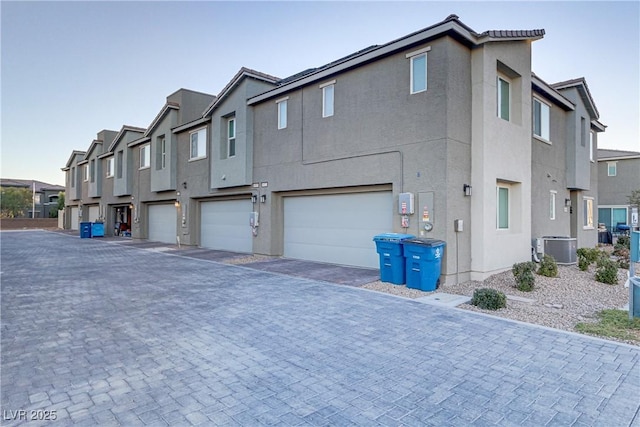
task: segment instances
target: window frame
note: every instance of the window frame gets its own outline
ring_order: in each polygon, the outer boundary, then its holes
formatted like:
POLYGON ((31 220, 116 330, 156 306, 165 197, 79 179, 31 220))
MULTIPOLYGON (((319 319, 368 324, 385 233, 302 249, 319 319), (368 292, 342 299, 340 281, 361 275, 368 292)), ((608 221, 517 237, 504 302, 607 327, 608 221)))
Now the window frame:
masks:
POLYGON ((288 102, 289 96, 275 101, 277 108, 277 129, 279 130, 286 129, 288 124, 287 120, 288 110, 288 102))
POLYGON ((83 174, 84 172, 83 180, 84 182, 88 182, 89 180, 89 167, 88 163, 84 165, 83 166, 83 174))
POLYGON ((198 160, 202 159, 207 157, 207 127, 204 127, 194 130, 189 133, 189 161, 198 160), (196 138, 196 156, 193 155, 194 142, 193 138, 195 134, 196 138), (203 154, 200 154, 202 150, 203 154))
POLYGON ((75 177, 76 172, 76 168, 74 167, 72 167, 70 171, 71 171, 71 179, 70 186, 71 188, 75 188, 76 182, 76 175, 75 177))
POLYGON ((150 168, 150 145, 151 144, 147 143, 141 146, 139 151, 140 155, 139 168, 140 170, 150 168))
POLYGON ((510 200, 510 187, 506 185, 502 184, 497 184, 496 189, 496 229, 499 231, 508 231, 510 228, 510 215, 511 211, 510 200), (501 207, 500 190, 506 190, 506 196, 507 194, 506 203, 506 227, 501 226, 501 214, 502 212, 501 207))
POLYGON ((116 154, 116 178, 118 179, 122 179, 124 174, 124 150, 119 150, 116 154))
POLYGON ((322 84, 318 87, 322 90, 322 118, 326 118, 331 117, 335 114, 335 86, 336 80, 332 80, 332 81, 322 84), (332 94, 329 98, 328 93, 332 94))
POLYGON ((235 116, 227 118, 227 158, 232 158, 236 156, 236 149, 237 125, 235 116), (231 135, 231 130, 233 130, 233 135, 231 135), (232 153, 233 150, 233 155, 232 153))
POLYGON ((613 177, 617 176, 617 161, 613 161, 611 162, 607 162, 607 176, 609 177, 613 177), (613 170, 613 174, 612 172, 613 170))
POLYGON ((587 196, 583 196, 583 229, 587 230, 594 229, 594 209, 593 211, 594 203, 594 197, 587 196), (590 210, 590 216, 588 215, 590 210))
POLYGON ((114 177, 115 167, 115 159, 114 157, 110 157, 106 159, 106 178, 110 178, 114 177))
POLYGON ((502 75, 497 75, 497 117, 509 122, 511 121, 511 112, 512 100, 511 87, 512 83, 511 80, 502 75), (503 98, 501 81, 507 84, 508 92, 508 96, 507 103, 508 109, 506 118, 502 116, 502 102, 503 98))
POLYGON ((589 145, 590 157, 590 161, 593 163, 595 163, 594 152, 594 147, 595 133, 592 131, 590 131, 589 134, 589 145))
POLYGON ((551 143, 550 132, 550 128, 551 106, 547 103, 536 97, 533 97, 533 106, 532 110, 533 116, 532 120, 533 130, 533 134, 536 138, 548 143, 551 143), (536 128, 536 103, 540 105, 540 132, 538 135, 536 128), (546 115, 546 128, 545 123, 544 119, 546 115), (546 129, 546 135, 544 134, 546 129))
POLYGON ((549 219, 553 221, 554 220, 556 220, 556 207, 557 191, 553 190, 550 190, 549 207, 549 219))
POLYGON ((157 142, 156 146, 157 150, 156 162, 157 162, 156 166, 156 170, 162 170, 166 168, 166 139, 164 135, 157 137, 157 142))

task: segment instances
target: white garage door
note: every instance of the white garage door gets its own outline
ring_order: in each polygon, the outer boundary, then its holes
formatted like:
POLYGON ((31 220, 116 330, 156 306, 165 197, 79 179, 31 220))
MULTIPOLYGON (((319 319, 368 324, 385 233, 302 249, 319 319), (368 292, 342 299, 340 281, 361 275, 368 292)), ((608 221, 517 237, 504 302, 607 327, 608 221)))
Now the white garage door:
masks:
POLYGON ((99 206, 89 206, 88 213, 89 211, 89 222, 96 222, 96 221, 99 217, 99 206))
POLYGON ((148 227, 148 236, 149 240, 174 244, 176 243, 177 228, 176 224, 177 218, 177 210, 174 204, 163 204, 161 205, 149 205, 148 210, 148 216, 149 220, 148 227))
POLYGON ((73 230, 79 230, 79 220, 78 213, 79 215, 79 210, 76 206, 71 208, 70 229, 73 230))
POLYGON ((251 253, 253 250, 253 239, 251 229, 249 223, 252 206, 250 199, 244 200, 233 200, 227 201, 205 202, 201 203, 201 219, 200 242, 201 246, 212 249, 251 253))
POLYGON ((350 194, 288 197, 284 201, 284 253, 286 257, 348 265, 377 268, 379 264, 373 237, 378 234, 392 231, 392 214, 393 200, 391 192, 376 192, 350 194))

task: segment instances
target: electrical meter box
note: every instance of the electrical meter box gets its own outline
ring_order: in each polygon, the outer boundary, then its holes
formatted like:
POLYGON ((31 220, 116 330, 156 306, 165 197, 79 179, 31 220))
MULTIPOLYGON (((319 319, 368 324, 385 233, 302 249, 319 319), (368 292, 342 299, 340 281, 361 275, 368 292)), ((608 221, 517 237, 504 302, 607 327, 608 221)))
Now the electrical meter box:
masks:
POLYGON ((414 214, 414 197, 413 193, 399 193, 398 213, 402 215, 409 215, 414 214))

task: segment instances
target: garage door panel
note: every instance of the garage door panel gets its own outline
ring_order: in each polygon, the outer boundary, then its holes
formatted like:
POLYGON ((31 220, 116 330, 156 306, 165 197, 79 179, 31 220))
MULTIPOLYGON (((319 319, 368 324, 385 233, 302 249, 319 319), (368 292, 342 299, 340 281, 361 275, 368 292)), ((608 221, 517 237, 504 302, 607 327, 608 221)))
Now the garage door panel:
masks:
POLYGON ((387 192, 366 193, 291 197, 284 200, 284 220, 285 224, 284 243, 284 255, 288 257, 349 265, 378 268, 378 256, 372 239, 375 234, 392 231, 392 192, 387 192))
POLYGON ((149 240, 168 243, 172 244, 176 243, 177 229, 177 212, 176 207, 172 204, 166 204, 162 205, 150 205, 148 208, 148 236, 149 240))
POLYGON ((244 200, 236 200, 209 202, 205 202, 201 203, 201 219, 200 242, 201 246, 212 249, 251 253, 253 248, 253 239, 249 225, 249 215, 253 207, 250 199, 244 200))
POLYGON ((99 206, 89 206, 89 211, 88 209, 89 215, 89 222, 96 222, 96 221, 99 217, 99 206))
POLYGON ((72 209, 71 207, 71 219, 70 224, 71 230, 79 230, 79 219, 78 214, 79 216, 79 210, 77 207, 73 207, 72 209))

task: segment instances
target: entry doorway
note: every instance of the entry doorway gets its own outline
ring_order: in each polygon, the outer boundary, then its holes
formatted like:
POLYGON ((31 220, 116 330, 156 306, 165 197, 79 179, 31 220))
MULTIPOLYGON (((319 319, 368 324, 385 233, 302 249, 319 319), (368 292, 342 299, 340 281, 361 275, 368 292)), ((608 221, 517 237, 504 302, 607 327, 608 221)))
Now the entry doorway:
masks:
POLYGON ((121 206, 114 206, 114 236, 131 237, 131 207, 128 205, 121 206))

